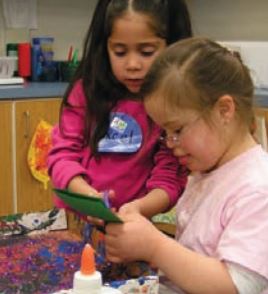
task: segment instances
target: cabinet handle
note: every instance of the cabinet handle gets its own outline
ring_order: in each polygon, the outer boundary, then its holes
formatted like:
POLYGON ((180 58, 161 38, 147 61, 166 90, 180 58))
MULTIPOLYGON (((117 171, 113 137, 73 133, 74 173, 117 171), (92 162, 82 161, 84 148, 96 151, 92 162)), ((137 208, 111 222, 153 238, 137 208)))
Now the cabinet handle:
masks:
POLYGON ((30 113, 28 110, 24 112, 25 122, 25 129, 24 138, 28 138, 29 137, 30 123, 30 113))

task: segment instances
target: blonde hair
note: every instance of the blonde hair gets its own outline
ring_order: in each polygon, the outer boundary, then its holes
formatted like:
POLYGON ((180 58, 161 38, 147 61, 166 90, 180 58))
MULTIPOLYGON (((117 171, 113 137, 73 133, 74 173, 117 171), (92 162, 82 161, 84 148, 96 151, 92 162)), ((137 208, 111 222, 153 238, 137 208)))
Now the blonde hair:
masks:
POLYGON ((194 37, 179 41, 170 46, 161 54, 157 57, 145 78, 141 91, 144 99, 159 90, 168 103, 175 107, 186 107, 195 109, 205 114, 209 112, 220 97, 227 94, 233 97, 236 108, 236 114, 240 119, 241 123, 246 124, 251 131, 254 123, 253 106, 253 98, 254 86, 248 69, 243 63, 239 54, 235 54, 231 51, 210 39, 194 37))

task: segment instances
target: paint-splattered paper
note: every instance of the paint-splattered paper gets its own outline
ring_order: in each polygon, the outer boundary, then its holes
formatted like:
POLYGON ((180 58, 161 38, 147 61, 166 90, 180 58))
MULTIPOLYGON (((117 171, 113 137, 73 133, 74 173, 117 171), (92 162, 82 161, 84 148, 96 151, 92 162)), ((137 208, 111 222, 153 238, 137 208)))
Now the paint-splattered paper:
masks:
POLYGON ((30 213, 22 213, 0 217, 0 240, 8 236, 21 235, 40 233, 56 230, 60 230, 67 229, 67 221, 65 211, 62 209, 53 208, 53 209, 46 211, 42 212, 30 213))
POLYGON ((42 119, 37 126, 28 151, 28 164, 31 172, 34 178, 43 183, 45 189, 47 189, 47 186, 50 179, 48 175, 48 171, 47 162, 48 153, 52 145, 51 133, 52 129, 52 125, 42 119))

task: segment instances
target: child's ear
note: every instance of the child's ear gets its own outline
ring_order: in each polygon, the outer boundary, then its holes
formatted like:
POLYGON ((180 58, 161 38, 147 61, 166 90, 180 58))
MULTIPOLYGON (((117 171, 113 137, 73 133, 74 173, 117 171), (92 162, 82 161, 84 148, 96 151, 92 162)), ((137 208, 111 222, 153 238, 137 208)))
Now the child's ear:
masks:
POLYGON ((223 121, 225 123, 229 122, 234 117, 235 113, 235 103, 233 97, 229 95, 222 95, 218 100, 215 106, 217 110, 220 117, 223 121))

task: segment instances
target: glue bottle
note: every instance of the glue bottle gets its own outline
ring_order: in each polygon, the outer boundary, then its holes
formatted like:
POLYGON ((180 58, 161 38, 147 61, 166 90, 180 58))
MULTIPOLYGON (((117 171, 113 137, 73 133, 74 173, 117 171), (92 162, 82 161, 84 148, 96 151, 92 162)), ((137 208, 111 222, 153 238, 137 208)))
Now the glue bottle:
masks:
POLYGON ((95 264, 94 251, 92 247, 88 244, 86 244, 83 250, 81 260, 81 266, 80 271, 75 272, 74 276, 73 285, 73 294, 123 294, 119 290, 109 287, 104 287, 102 284, 102 277, 100 272, 96 270, 95 264))

